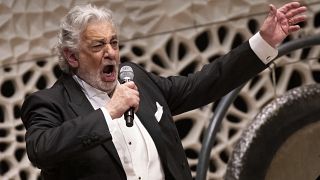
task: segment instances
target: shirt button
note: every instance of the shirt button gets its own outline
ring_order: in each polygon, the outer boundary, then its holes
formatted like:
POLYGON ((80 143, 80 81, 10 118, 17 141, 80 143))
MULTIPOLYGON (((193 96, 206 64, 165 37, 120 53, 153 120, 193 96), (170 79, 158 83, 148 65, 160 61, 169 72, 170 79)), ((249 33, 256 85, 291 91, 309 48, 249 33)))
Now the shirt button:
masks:
POLYGON ((143 178, 139 177, 137 178, 140 180, 143 178))
POLYGON ((130 146, 132 144, 130 140, 128 143, 130 146))

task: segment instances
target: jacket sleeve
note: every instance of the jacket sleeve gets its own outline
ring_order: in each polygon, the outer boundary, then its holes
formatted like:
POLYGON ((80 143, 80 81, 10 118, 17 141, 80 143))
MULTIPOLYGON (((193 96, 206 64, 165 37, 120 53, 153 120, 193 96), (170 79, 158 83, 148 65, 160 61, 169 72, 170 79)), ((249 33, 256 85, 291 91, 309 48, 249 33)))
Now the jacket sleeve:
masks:
POLYGON ((66 110, 62 107, 61 108, 53 98, 42 96, 36 93, 29 96, 24 103, 22 109, 22 120, 27 130, 26 135, 26 147, 28 156, 31 162, 36 166, 42 169, 55 167, 67 159, 72 158, 81 152, 85 151, 106 141, 111 140, 111 136, 108 132, 108 128, 105 122, 103 114, 101 110, 92 111, 84 116, 80 116, 68 119, 62 112, 66 110))
POLYGON ((262 71, 267 67, 256 55, 251 49, 248 42, 245 42, 225 55, 204 66, 201 70, 187 76, 173 76, 165 78, 150 74, 149 76, 159 88, 166 99, 171 111, 173 115, 176 115, 203 106, 220 98, 235 88, 246 82, 255 75, 262 71))

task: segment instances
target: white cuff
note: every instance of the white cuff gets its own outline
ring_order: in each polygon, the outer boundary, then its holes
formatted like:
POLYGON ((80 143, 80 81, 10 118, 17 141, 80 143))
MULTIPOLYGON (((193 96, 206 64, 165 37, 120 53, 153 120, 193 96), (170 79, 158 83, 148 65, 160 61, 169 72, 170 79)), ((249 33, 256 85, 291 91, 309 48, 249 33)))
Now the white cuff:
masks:
POLYGON ((113 120, 110 115, 108 111, 105 107, 101 107, 100 109, 102 110, 104 116, 110 132, 112 134, 113 131, 114 133, 116 126, 116 121, 113 120))
POLYGON ((269 45, 261 36, 259 32, 257 33, 249 39, 249 43, 251 48, 254 52, 264 64, 267 64, 273 60, 278 54, 278 50, 269 45))

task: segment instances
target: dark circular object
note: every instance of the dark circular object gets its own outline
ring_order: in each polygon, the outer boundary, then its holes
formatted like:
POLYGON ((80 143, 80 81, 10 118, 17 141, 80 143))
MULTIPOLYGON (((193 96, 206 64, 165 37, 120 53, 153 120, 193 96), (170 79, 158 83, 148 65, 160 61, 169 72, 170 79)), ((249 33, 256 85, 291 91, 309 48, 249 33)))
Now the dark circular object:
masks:
POLYGON ((255 180, 260 179, 271 180, 287 180, 316 179, 320 173, 320 160, 319 153, 320 144, 318 140, 320 136, 320 84, 312 84, 314 85, 302 86, 291 90, 282 96, 277 98, 262 109, 252 122, 244 131, 241 138, 236 145, 228 163, 227 171, 225 179, 230 180, 255 180))

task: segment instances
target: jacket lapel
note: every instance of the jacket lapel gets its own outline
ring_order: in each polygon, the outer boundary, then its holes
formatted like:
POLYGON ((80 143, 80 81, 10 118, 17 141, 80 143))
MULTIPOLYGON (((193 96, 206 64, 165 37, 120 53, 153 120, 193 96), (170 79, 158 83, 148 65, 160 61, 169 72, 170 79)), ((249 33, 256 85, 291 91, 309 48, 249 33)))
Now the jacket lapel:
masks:
POLYGON ((138 87, 138 88, 140 92, 140 100, 139 109, 137 113, 137 115, 144 126, 152 138, 155 144, 161 160, 163 166, 166 166, 167 162, 166 156, 166 152, 167 152, 165 144, 163 140, 162 135, 161 129, 158 122, 155 117, 154 114, 156 112, 156 108, 152 108, 155 107, 155 102, 146 97, 147 92, 143 92, 145 91, 143 89, 138 87))
MULTIPOLYGON (((93 111, 94 111, 94 109, 85 95, 82 91, 80 85, 76 83, 72 76, 68 75, 64 75, 63 82, 63 84, 70 99, 69 105, 76 115, 80 116, 84 116, 89 113, 93 111)), ((114 158, 118 164, 122 167, 122 165, 120 159, 118 155, 115 147, 113 143, 109 142, 106 142, 101 145, 114 157, 114 158)))
POLYGON ((73 111, 78 115, 85 115, 94 110, 89 101, 86 97, 84 93, 82 91, 80 85, 78 85, 72 77, 73 76, 65 75, 64 74, 65 78, 63 78, 63 84, 69 97, 70 97, 70 101, 69 104, 73 111))

